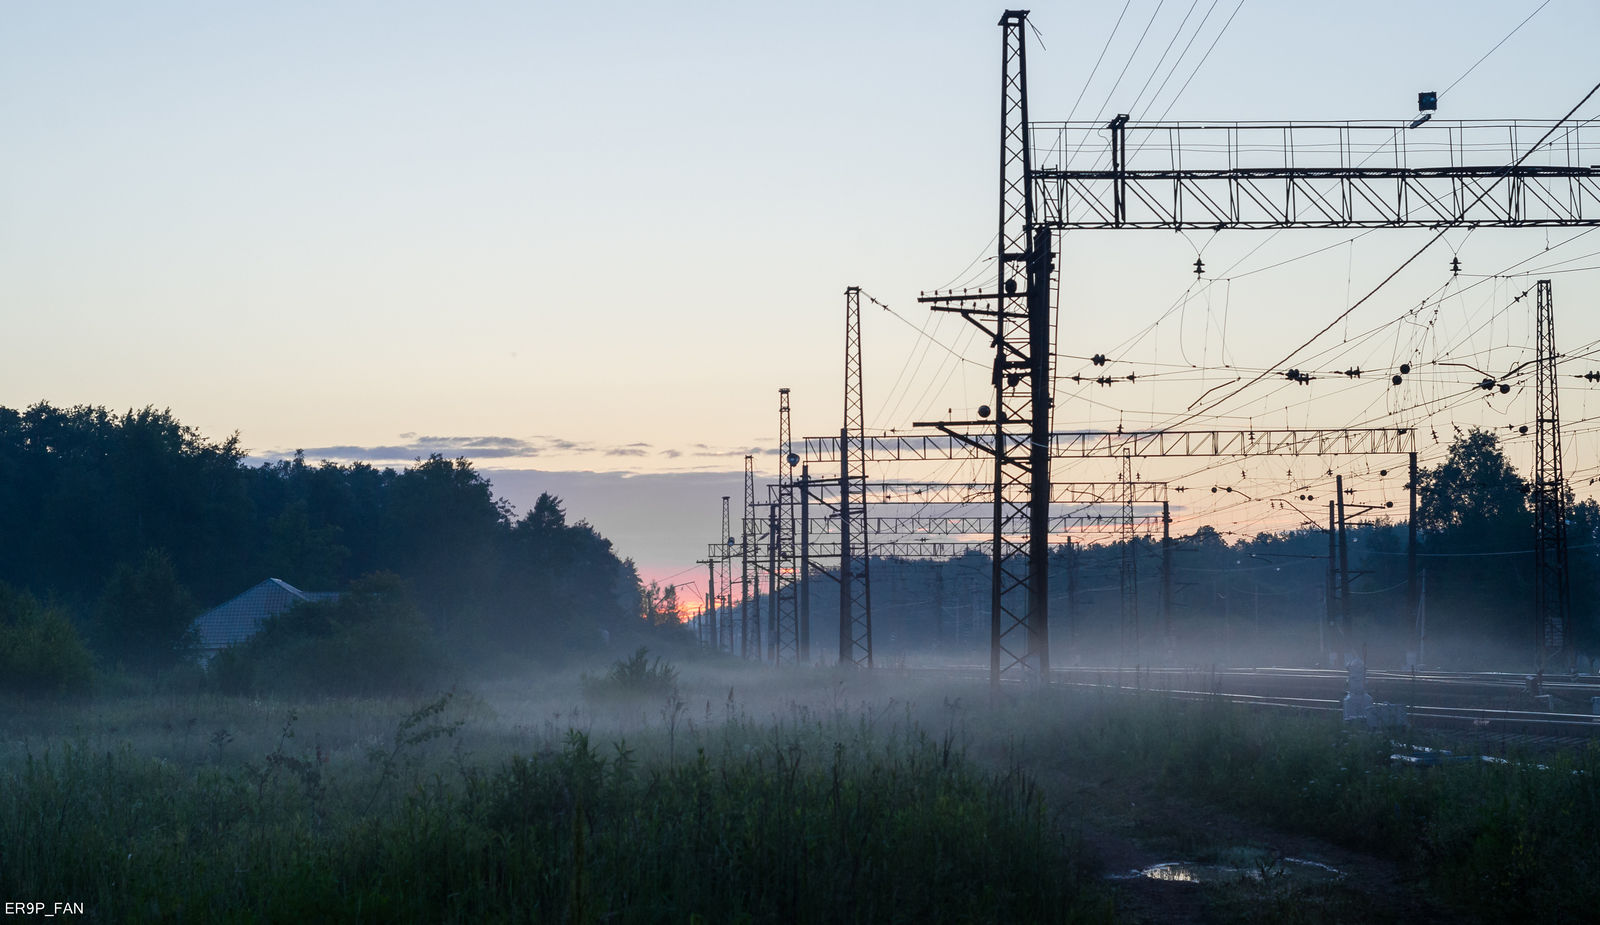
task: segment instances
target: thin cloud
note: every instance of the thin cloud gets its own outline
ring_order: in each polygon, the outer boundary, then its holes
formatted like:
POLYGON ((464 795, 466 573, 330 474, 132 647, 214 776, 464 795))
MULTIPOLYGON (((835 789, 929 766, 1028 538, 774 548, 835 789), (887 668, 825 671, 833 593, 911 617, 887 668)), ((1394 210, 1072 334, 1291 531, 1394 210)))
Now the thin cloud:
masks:
MULTIPOLYGON (((657 455, 674 461, 681 458, 715 460, 738 458, 746 455, 771 456, 776 450, 717 447, 704 444, 692 444, 684 448, 670 447, 658 449, 651 443, 641 441, 618 445, 601 445, 547 435, 524 438, 501 436, 433 436, 408 433, 399 435, 401 442, 378 445, 335 445, 256 452, 255 458, 272 461, 291 458, 298 452, 308 459, 342 462, 407 463, 436 454, 449 458, 464 457, 477 460, 503 460, 545 458, 552 456, 594 456, 614 458, 643 458, 657 455)), ((713 465, 705 468, 720 469, 713 465)))

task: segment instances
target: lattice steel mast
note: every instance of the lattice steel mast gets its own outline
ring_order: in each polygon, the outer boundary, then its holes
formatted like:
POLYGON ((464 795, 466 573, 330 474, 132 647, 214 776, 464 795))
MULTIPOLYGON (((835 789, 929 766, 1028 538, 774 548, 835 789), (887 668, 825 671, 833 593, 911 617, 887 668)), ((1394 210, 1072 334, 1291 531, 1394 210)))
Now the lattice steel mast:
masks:
POLYGON ((1548 668, 1570 670, 1575 664, 1576 651, 1570 642, 1570 588, 1567 564, 1566 489, 1562 468, 1557 383, 1558 357, 1555 341, 1552 288, 1549 280, 1539 280, 1536 285, 1536 465, 1532 494, 1534 503, 1536 575, 1535 601, 1538 623, 1537 667, 1542 671, 1548 668))
POLYGON ((779 388, 779 477, 775 495, 773 514, 774 573, 771 582, 774 594, 772 604, 774 615, 769 653, 775 664, 796 664, 799 660, 799 586, 796 580, 796 527, 797 505, 795 469, 800 458, 792 450, 790 388, 779 388))
POLYGON ((870 549, 867 528, 864 405, 862 370, 860 288, 852 286, 846 289, 845 386, 844 418, 839 441, 840 481, 840 554, 839 663, 872 666, 872 631, 870 585, 870 549))
MULTIPOLYGON (((756 652, 759 657, 759 630, 752 638, 752 627, 759 627, 759 612, 752 613, 752 608, 758 606, 758 594, 752 595, 753 564, 759 560, 758 536, 756 531, 755 510, 755 482, 753 468, 753 456, 747 454, 744 458, 744 515, 742 521, 742 567, 741 630, 744 640, 755 639, 756 652)), ((748 659, 750 655, 750 645, 748 641, 742 648, 741 656, 748 659)), ((755 588, 759 593, 759 578, 757 574, 755 588)))
POLYGON ((714 589, 714 594, 720 591, 720 605, 717 611, 723 616, 719 620, 719 625, 725 624, 729 648, 731 652, 733 635, 732 604, 732 559, 734 551, 732 542, 730 506, 730 496, 721 496, 721 534, 718 545, 721 547, 713 558, 718 562, 718 587, 714 589))
POLYGON ((1034 223, 1032 152, 1026 81, 1026 11, 1007 11, 999 22, 1003 30, 1002 95, 999 194, 998 275, 993 314, 995 353, 993 380, 996 395, 994 435, 995 493, 994 551, 992 565, 991 681, 997 685, 1003 673, 1018 668, 1048 677, 1048 518, 1050 490, 1049 295, 1053 264, 1050 230, 1034 223))

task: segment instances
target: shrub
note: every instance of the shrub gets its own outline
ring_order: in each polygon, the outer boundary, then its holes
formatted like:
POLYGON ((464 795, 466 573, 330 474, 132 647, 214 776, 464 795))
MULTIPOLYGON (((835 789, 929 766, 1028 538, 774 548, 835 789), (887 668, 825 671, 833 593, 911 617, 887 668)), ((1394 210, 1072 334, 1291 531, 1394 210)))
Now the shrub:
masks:
POLYGON ((361 578, 336 600, 303 603, 265 622, 260 633, 216 665, 211 676, 220 687, 241 692, 255 689, 331 694, 411 693, 433 685, 445 667, 427 624, 403 582, 392 573, 378 573, 361 578))
POLYGON ((658 657, 653 664, 648 661, 648 649, 642 645, 627 661, 617 660, 605 676, 582 675, 580 680, 584 697, 592 701, 610 701, 617 702, 665 699, 676 692, 677 671, 658 657))
POLYGON ((149 676, 192 658, 198 640, 194 619, 200 611, 192 597, 179 581, 167 553, 151 549, 137 566, 125 562, 119 565, 107 583, 99 603, 94 635, 97 646, 108 661, 149 676))
POLYGON ((14 590, 0 582, 0 689, 31 696, 72 694, 87 691, 92 679, 91 657, 71 621, 58 608, 43 605, 31 594, 14 590))

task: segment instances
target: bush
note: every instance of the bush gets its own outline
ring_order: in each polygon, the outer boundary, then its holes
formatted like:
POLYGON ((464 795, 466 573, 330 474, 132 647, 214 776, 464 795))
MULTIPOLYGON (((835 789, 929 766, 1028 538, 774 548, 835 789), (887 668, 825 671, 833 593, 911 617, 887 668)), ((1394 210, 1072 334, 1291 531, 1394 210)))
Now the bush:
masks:
POLYGON ((258 634, 246 644, 218 654, 210 668, 211 679, 222 689, 240 693, 256 690, 349 695, 416 692, 436 683, 445 666, 426 622, 403 582, 390 572, 364 576, 336 600, 304 603, 266 621, 258 634))
POLYGON ((167 553, 151 549, 137 566, 125 562, 119 565, 107 583, 99 603, 94 635, 97 647, 109 662, 149 676, 192 658, 198 641, 194 619, 200 611, 192 597, 179 581, 167 553))
POLYGON ((73 694, 88 691, 92 678, 91 657, 71 621, 58 608, 43 605, 29 593, 16 591, 0 582, 0 689, 31 696, 73 694))
POLYGON ((677 671, 668 663, 664 664, 659 656, 652 665, 648 660, 648 649, 642 645, 628 661, 617 660, 604 677, 583 674, 580 680, 584 697, 591 701, 627 702, 665 699, 676 692, 677 671))
POLYGON ((250 658, 244 646, 233 646, 221 650, 205 665, 208 682, 219 692, 232 695, 250 694, 255 688, 255 663, 250 658))

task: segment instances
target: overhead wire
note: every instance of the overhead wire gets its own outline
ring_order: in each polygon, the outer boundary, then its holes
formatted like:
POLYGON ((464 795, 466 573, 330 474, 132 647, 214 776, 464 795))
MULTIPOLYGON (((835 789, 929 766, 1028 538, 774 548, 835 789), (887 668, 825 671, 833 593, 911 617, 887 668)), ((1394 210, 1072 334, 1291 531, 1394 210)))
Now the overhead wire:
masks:
MULTIPOLYGON (((1441 229, 1357 302, 1341 312, 1331 321, 1300 346, 1294 349, 1274 366, 1281 367, 1292 361, 1296 355, 1335 327, 1338 323, 1372 298, 1442 238, 1450 228, 1441 229)), ((1569 119, 1600 90, 1598 82, 1566 115, 1548 130, 1541 139, 1521 154, 1510 166, 1514 169, 1540 148, 1559 126, 1569 119)), ((1505 179, 1503 174, 1484 186, 1475 198, 1458 212, 1458 216, 1463 216, 1480 202, 1505 179)), ((1217 404, 1227 401, 1264 378, 1263 374, 1255 377, 1215 402, 1217 404)), ((1173 426, 1179 425, 1198 416, 1203 412, 1193 412, 1173 426)))

